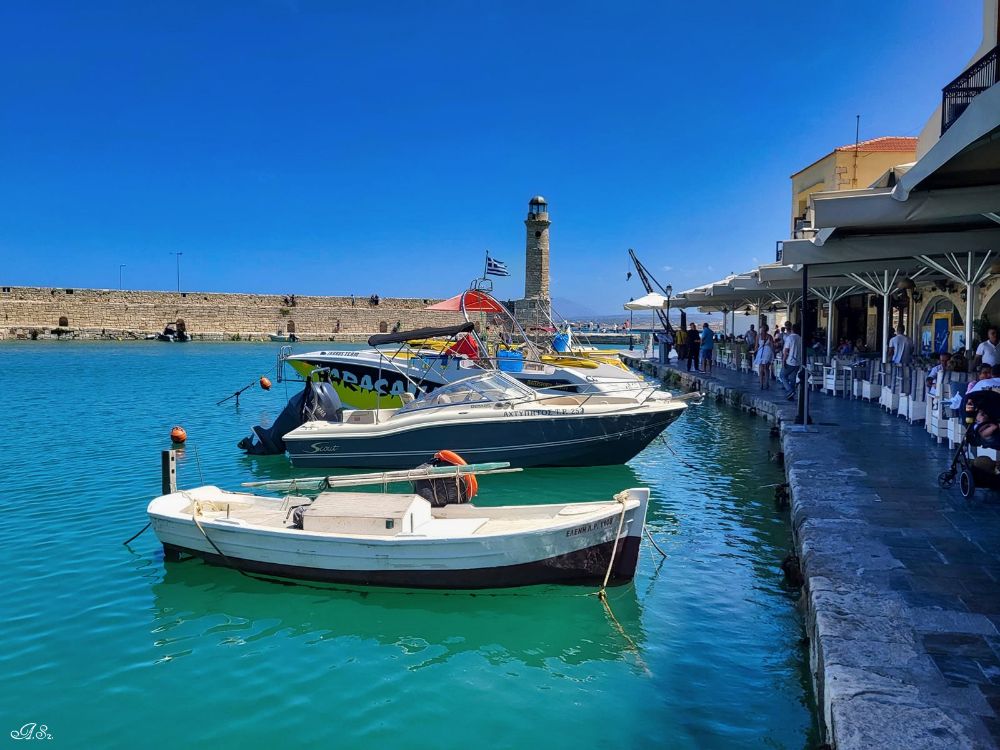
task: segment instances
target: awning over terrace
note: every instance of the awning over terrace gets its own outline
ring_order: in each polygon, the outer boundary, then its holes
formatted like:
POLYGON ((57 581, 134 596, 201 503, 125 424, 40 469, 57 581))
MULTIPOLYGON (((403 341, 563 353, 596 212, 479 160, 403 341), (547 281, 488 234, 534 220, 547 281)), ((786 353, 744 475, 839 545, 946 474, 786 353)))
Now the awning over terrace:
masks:
POLYGON ((993 273, 1000 250, 1000 86, 995 85, 972 100, 965 111, 923 158, 906 171, 893 188, 879 187, 862 190, 816 193, 812 197, 816 235, 810 239, 784 241, 780 261, 795 273, 808 264, 810 280, 814 274, 840 275, 886 297, 896 279, 923 273, 925 279, 943 278, 965 286, 965 342, 971 345, 979 284, 993 273))

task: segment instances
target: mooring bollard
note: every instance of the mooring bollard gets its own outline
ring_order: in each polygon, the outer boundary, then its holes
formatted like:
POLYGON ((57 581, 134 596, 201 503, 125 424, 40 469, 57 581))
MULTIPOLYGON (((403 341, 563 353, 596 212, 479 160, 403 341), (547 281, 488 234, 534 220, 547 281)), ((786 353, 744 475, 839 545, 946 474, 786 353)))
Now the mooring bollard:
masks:
POLYGON ((176 474, 176 452, 173 450, 163 450, 161 453, 161 469, 162 491, 162 495, 172 494, 177 491, 176 474))

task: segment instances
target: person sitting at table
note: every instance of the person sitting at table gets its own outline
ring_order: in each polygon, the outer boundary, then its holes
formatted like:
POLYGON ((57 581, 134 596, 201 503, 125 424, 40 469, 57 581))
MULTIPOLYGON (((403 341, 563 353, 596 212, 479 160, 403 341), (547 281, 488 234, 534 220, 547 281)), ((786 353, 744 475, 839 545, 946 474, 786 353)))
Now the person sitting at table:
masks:
POLYGON ((980 366, 975 378, 971 379, 968 383, 966 393, 971 392, 978 382, 991 378, 993 367, 989 365, 984 364, 980 366))
POLYGON ((933 396, 937 396, 937 380, 938 374, 948 370, 951 357, 950 352, 943 352, 939 354, 939 363, 929 370, 926 380, 927 390, 928 395, 933 396))
POLYGON ((968 392, 969 394, 984 390, 1000 390, 1000 365, 994 365, 991 369, 991 373, 989 377, 977 380, 973 387, 968 392))

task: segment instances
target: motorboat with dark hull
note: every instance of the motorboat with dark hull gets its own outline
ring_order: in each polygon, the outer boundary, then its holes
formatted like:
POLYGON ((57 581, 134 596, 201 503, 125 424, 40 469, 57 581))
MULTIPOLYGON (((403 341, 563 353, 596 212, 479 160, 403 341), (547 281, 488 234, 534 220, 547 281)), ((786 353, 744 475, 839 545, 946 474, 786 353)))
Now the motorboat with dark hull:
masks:
MULTIPOLYGON (((163 546, 166 560, 178 560, 183 553, 251 573, 327 582, 408 587, 468 589, 554 583, 625 583, 634 576, 649 498, 648 488, 627 489, 606 501, 478 507, 463 498, 438 501, 437 489, 427 487, 437 481, 446 489, 468 479, 470 474, 506 470, 498 467, 455 466, 418 469, 425 486, 410 493, 321 491, 313 500, 298 494, 279 498, 225 491, 212 485, 171 492, 151 501, 147 510, 154 532, 163 546)), ((411 471, 355 477, 330 477, 324 481, 329 487, 388 483, 411 471)), ((300 479, 287 482, 255 483, 288 488, 300 479)))
POLYGON ((367 410, 344 410, 342 421, 308 421, 284 435, 283 441, 294 467, 343 467, 409 468, 417 465, 429 450, 456 449, 476 462, 508 461, 515 466, 587 466, 625 463, 641 451, 687 409, 686 402, 650 387, 638 398, 593 394, 545 394, 527 387, 502 372, 482 373, 441 387, 397 409, 367 410))

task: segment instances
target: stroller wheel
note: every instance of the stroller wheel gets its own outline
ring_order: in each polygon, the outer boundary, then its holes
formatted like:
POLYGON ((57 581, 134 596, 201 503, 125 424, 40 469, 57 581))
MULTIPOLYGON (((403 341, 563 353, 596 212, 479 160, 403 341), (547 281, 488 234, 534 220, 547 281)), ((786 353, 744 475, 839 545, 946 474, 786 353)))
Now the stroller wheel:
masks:
POLYGON ((938 477, 939 488, 946 489, 954 485, 956 477, 956 470, 950 470, 941 473, 938 477))
POLYGON ((976 488, 973 476, 970 470, 964 467, 959 474, 959 486, 961 494, 964 498, 969 499, 973 496, 976 488))

